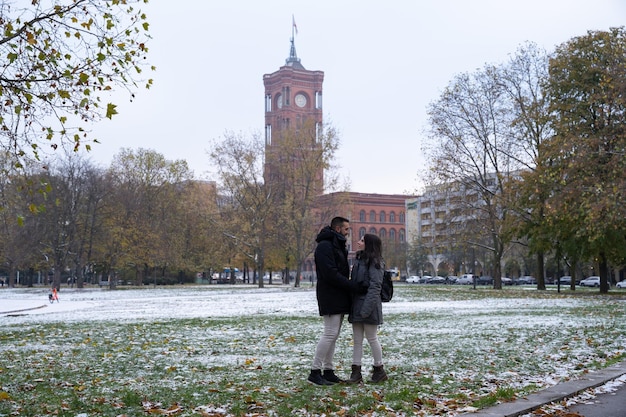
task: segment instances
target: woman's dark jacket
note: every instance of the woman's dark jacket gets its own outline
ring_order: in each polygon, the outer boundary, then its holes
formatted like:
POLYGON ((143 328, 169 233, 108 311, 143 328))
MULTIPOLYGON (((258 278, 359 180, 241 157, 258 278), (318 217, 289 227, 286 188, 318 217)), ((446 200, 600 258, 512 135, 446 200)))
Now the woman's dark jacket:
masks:
POLYGON ((317 277, 317 285, 316 290, 319 312, 320 316, 338 314, 346 314, 350 313, 351 305, 351 284, 349 278, 350 272, 348 260, 348 252, 346 246, 346 238, 341 234, 336 232, 328 226, 321 230, 316 239, 318 243, 314 254, 317 277))
POLYGON ((367 287, 367 291, 365 294, 361 293, 353 293, 352 310, 348 318, 349 323, 361 323, 381 325, 383 322, 381 291, 383 276, 383 268, 374 266, 374 263, 369 263, 361 250, 356 255, 357 259, 352 270, 351 279, 357 287, 367 287))

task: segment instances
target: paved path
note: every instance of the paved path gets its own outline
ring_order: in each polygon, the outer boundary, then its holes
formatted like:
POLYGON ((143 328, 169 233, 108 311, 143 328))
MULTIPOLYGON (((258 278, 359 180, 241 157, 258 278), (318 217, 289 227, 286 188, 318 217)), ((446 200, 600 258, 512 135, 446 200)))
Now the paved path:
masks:
MULTIPOLYGON (((607 383, 626 374, 626 361, 602 370, 586 374, 584 378, 561 383, 546 389, 511 402, 504 403, 472 413, 465 413, 460 416, 473 417, 515 417, 530 413, 546 404, 573 397, 590 388, 594 388, 607 383)), ((579 415, 586 417, 626 417, 626 391, 623 387, 620 391, 622 395, 616 395, 602 394, 597 397, 598 403, 584 409, 582 404, 570 407, 572 413, 580 406, 579 415), (608 413, 614 410, 619 414, 612 414, 594 413, 602 408, 606 409, 608 413), (594 410, 593 415, 590 410, 594 410), (581 414, 585 412, 590 414, 581 414)))
POLYGON ((585 417, 622 417, 626 416, 626 384, 622 384, 616 391, 599 394, 594 399, 584 403, 579 404, 569 407, 568 411, 571 413, 575 413, 585 417))

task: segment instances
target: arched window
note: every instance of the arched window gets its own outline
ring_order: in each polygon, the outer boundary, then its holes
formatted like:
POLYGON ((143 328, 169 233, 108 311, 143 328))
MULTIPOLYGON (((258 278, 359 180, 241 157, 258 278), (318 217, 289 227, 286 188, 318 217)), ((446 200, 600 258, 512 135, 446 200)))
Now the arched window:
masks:
POLYGON ((390 229, 389 232, 389 241, 394 242, 395 242, 396 238, 396 233, 395 229, 390 229))
POLYGON ((365 210, 361 210, 359 214, 360 222, 365 222, 366 220, 366 215, 365 210))
POLYGON ((376 230, 373 226, 371 229, 370 227, 369 233, 372 234, 376 234, 376 230))
POLYGON ((370 217, 369 221, 372 223, 376 222, 376 214, 374 210, 370 211, 370 213, 369 217, 370 217))
POLYGON ((379 219, 380 223, 385 223, 386 221, 386 213, 383 211, 382 210, 379 214, 379 219))
POLYGON ((359 230, 359 239, 364 237, 363 236, 366 234, 366 229, 363 227, 362 226, 359 230))
POLYGON ((399 215, 399 222, 404 224, 405 222, 405 213, 403 212, 402 211, 399 215))
POLYGON ((399 232, 399 241, 402 243, 406 242, 405 241, 405 230, 403 229, 402 228, 399 232))
POLYGON ((386 229, 382 228, 379 231, 379 238, 380 236, 381 240, 384 240, 386 238, 387 232, 386 234, 386 229))
POLYGON ((389 216, 389 219, 390 223, 395 223, 395 212, 391 212, 389 216))

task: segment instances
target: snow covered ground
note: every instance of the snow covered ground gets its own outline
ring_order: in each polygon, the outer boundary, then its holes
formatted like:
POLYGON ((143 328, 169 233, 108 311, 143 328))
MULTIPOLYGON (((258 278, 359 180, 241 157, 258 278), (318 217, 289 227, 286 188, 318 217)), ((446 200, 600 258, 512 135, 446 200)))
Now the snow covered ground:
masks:
MULTIPOLYGON (((577 291, 576 296, 518 288, 495 291, 485 289, 475 290, 459 286, 432 286, 398 285, 392 302, 384 304, 385 323, 380 330, 386 365, 393 375, 387 385, 388 391, 403 392, 410 386, 420 398, 434 404, 449 416, 472 409, 466 406, 473 401, 496 393, 504 387, 521 395, 547 387, 623 357, 626 347, 626 304, 622 298, 598 296, 596 290, 577 291)), ((202 366, 229 366, 228 374, 211 377, 224 384, 234 381, 247 381, 249 371, 279 369, 289 382, 279 386, 299 390, 321 329, 314 287, 267 286, 264 290, 251 286, 214 285, 111 290, 98 288, 74 289, 63 287, 59 294, 60 302, 49 304, 47 288, 0 289, 0 324, 5 334, 37 334, 49 323, 58 323, 67 336, 44 347, 32 341, 17 348, 14 344, 0 344, 0 352, 34 352, 34 358, 51 351, 62 355, 85 343, 101 346, 116 342, 111 352, 118 364, 126 364, 129 349, 147 361, 160 360, 164 351, 177 353, 165 355, 178 361, 177 372, 197 366, 188 364, 190 349, 203 359, 202 366), (145 340, 164 340, 161 346, 125 344, 119 332, 141 332, 145 340), (104 321, 119 323, 113 326, 90 326, 104 321), (272 354, 261 354, 270 347, 272 354)), ((339 369, 350 368, 351 338, 349 326, 345 326, 335 353, 339 369)), ((276 408, 278 403, 269 393, 264 400, 276 408)), ((112 380, 126 378, 112 373, 112 380)), ((184 378, 192 382, 194 373, 184 378)), ((151 385, 160 382, 155 375, 151 385)))
POLYGON ((137 320, 172 318, 217 317, 231 317, 243 314, 294 314, 307 313, 316 308, 314 293, 307 291, 285 292, 289 289, 279 287, 260 289, 253 287, 241 287, 220 286, 219 289, 200 287, 158 288, 109 290, 96 288, 90 289, 71 289, 63 288, 59 293, 59 302, 48 303, 48 289, 17 289, 0 291, 0 314, 11 312, 19 312, 21 321, 41 321, 45 320, 66 321, 119 320, 128 317, 137 320))
MULTIPOLYGON (((59 293, 59 302, 48 303, 48 288, 0 289, 0 315, 20 316, 20 321, 72 321, 121 320, 129 317, 135 320, 145 320, 170 318, 232 317, 261 314, 286 316, 317 315, 317 306, 314 289, 306 285, 301 288, 282 286, 271 286, 261 289, 254 286, 222 286, 170 287, 113 290, 98 288, 77 289, 64 287, 59 293)), ((398 290, 393 301, 384 305, 384 314, 412 314, 431 313, 446 316, 466 317, 475 313, 497 322, 499 315, 495 313, 505 310, 509 313, 519 312, 523 317, 514 326, 537 326, 532 320, 524 320, 532 310, 567 310, 587 304, 586 300, 563 298, 548 299, 540 298, 506 298, 442 299, 441 295, 428 299, 405 296, 398 290)), ((547 315, 543 320, 563 320, 562 315, 547 315)), ((508 314, 504 320, 511 322, 508 314)))

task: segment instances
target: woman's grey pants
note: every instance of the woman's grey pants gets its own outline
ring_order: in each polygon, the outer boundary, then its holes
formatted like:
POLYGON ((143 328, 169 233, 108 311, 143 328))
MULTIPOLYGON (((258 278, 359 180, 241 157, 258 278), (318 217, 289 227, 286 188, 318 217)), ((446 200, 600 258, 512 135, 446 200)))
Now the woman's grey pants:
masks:
POLYGON ((352 364, 360 366, 362 365, 363 348, 363 343, 364 335, 367 339, 371 349, 374 362, 373 366, 379 366, 383 364, 382 357, 382 348, 377 336, 378 325, 374 324, 356 323, 352 323, 353 333, 353 357, 352 364))

